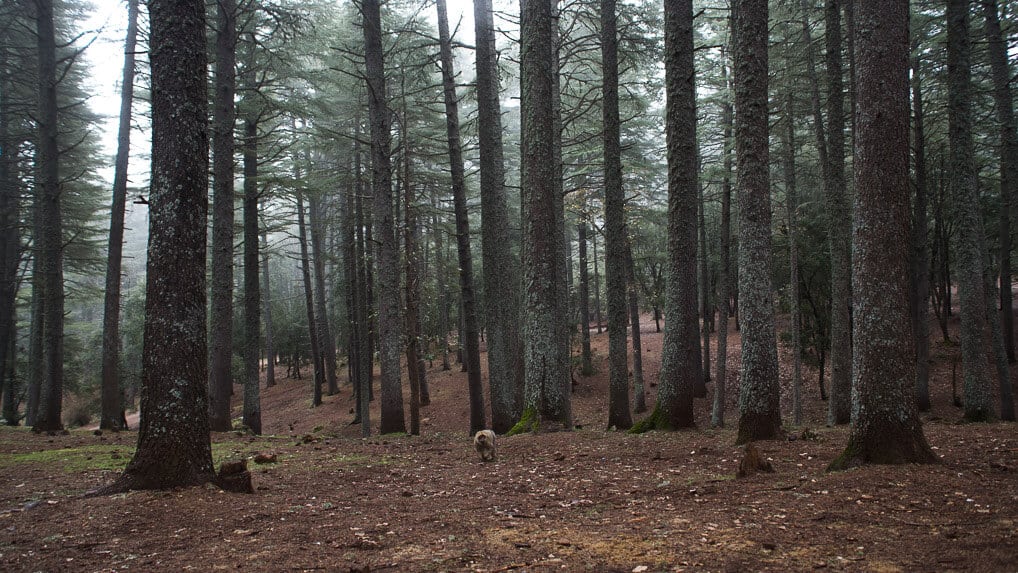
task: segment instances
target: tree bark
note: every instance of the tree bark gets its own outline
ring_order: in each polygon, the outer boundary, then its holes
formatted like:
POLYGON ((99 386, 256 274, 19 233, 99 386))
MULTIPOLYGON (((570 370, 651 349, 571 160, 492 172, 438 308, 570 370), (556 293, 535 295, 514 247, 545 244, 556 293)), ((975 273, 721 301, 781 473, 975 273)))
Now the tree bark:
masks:
POLYGON ((387 109, 379 0, 364 0, 362 5, 371 138, 373 205, 374 239, 377 243, 378 303, 377 322, 379 334, 379 348, 381 372, 381 411, 380 430, 382 434, 406 432, 400 371, 400 361, 402 333, 400 315, 399 273, 392 199, 389 116, 387 109))
POLYGON ((970 421, 983 421, 993 417, 991 384, 986 357, 988 326, 985 313, 986 304, 983 274, 986 254, 982 248, 983 223, 980 211, 973 145, 971 99, 971 55, 969 33, 969 0, 949 0, 947 6, 948 56, 948 112, 950 155, 950 177, 957 229, 955 246, 957 255, 958 287, 961 300, 961 345, 963 361, 965 418, 970 421))
POLYGON ((859 0, 856 6, 856 31, 858 99, 855 176, 856 200, 856 222, 853 233, 854 338, 856 345, 853 360, 853 417, 849 442, 843 454, 831 464, 830 469, 842 469, 866 463, 933 463, 938 459, 926 443, 915 406, 913 385, 915 380, 914 343, 908 313, 908 291, 909 229, 900 223, 909 219, 908 161, 908 3, 877 0, 859 0))
POLYGON ((589 278, 587 252, 587 229, 586 222, 582 221, 578 226, 578 257, 580 281, 579 286, 579 306, 581 342, 581 375, 590 376, 593 372, 590 331, 589 278))
MULTIPOLYGON (((313 284, 312 280, 304 205, 302 191, 298 190, 296 194, 296 201, 298 221, 298 237, 302 278, 308 326, 308 334, 311 351, 311 359, 313 367, 313 387, 312 406, 316 407, 322 404, 322 388, 325 382, 324 366, 321 353, 320 342, 320 332, 317 325, 313 292, 313 284)), ((301 177, 298 172, 297 179, 301 177)))
POLYGON ((696 273, 697 223, 696 124, 693 48, 693 14, 691 0, 665 3, 665 27, 666 119, 668 174, 668 250, 666 276, 664 345, 656 409, 654 426, 663 429, 675 429, 695 426, 693 400, 696 386, 703 378, 698 330, 696 273))
MULTIPOLYGON (((1012 248, 1011 231, 1011 213, 1016 207, 1016 188, 1018 184, 1018 139, 1012 94, 1010 87, 1011 71, 1007 54, 1007 46, 1001 32, 996 0, 982 0, 985 20, 985 33, 988 45, 987 54, 990 61, 997 115, 1000 126, 1000 234, 1000 291, 1001 325, 1005 350, 1009 361, 1015 362, 1012 280, 1010 260, 1012 248)), ((1001 419, 1009 421, 1015 420, 1014 404, 1009 381, 1001 384, 1001 419)))
POLYGON ((473 280, 473 267, 470 240, 470 230, 467 209, 465 176, 460 138, 457 97, 455 90, 455 74, 445 0, 437 0, 443 91, 446 115, 446 128, 454 204, 460 281, 465 339, 465 363, 467 367, 470 410, 470 435, 486 428, 486 423, 480 365, 479 331, 473 280))
POLYGON ((786 97, 786 130, 783 145, 785 153, 783 162, 787 209, 789 249, 791 326, 793 361, 792 395, 793 403, 793 423, 796 427, 802 424, 802 383, 801 364, 802 360, 801 337, 801 313, 799 299, 799 279, 797 234, 798 230, 797 214, 798 202, 796 185, 795 160, 794 99, 793 92, 789 90, 786 97))
MULTIPOLYGON (((15 341, 17 333, 16 306, 21 248, 20 230, 21 200, 17 181, 14 175, 15 163, 13 153, 0 153, 0 384, 3 395, 2 412, 5 423, 11 427, 19 424, 19 417, 16 382, 13 376, 8 376, 9 367, 16 362, 15 341)), ((0 149, 16 149, 10 127, 12 116, 9 75, 10 64, 7 47, 4 43, 0 43, 0 149)))
POLYGON ((133 489, 165 489, 206 483, 214 478, 208 412, 206 306, 206 225, 208 206, 208 135, 206 75, 205 2, 194 0, 150 0, 150 51, 152 86, 152 172, 146 292, 140 428, 136 453, 119 479, 97 493, 112 493, 133 489))
POLYGON ((260 435, 262 430, 259 376, 259 358, 261 298, 259 276, 258 165, 258 118, 249 116, 244 123, 243 157, 244 189, 243 204, 243 248, 244 298, 243 302, 244 320, 244 377, 242 422, 247 429, 256 435, 260 435))
POLYGON ((627 290, 632 342, 632 357, 634 382, 633 393, 633 413, 642 413, 647 410, 645 386, 642 362, 642 352, 641 327, 638 302, 639 298, 635 276, 635 266, 633 258, 631 242, 627 236, 626 241, 626 254, 627 290))
POLYGON ((334 395, 338 393, 336 348, 327 312, 327 300, 325 284, 325 269, 324 228, 325 224, 321 197, 315 196, 309 196, 308 200, 309 208, 309 221, 312 255, 314 271, 314 282, 316 313, 316 323, 320 349, 324 366, 324 373, 328 395, 334 395))
POLYGON ((563 202, 556 183, 555 124, 553 110, 555 64, 552 37, 552 6, 550 0, 524 0, 521 4, 521 191, 523 211, 523 279, 525 287, 523 311, 523 332, 525 369, 524 408, 518 428, 523 431, 571 429, 571 420, 568 367, 568 341, 562 336, 565 326, 558 322, 562 309, 564 277, 562 240, 564 232, 557 224, 558 206, 563 202))
POLYGON ((931 407, 929 387, 929 359, 930 353, 929 334, 930 264, 928 241, 927 196, 928 197, 926 169, 924 117, 920 62, 918 55, 918 41, 914 47, 916 51, 912 61, 912 93, 914 137, 912 147, 914 151, 915 199, 912 221, 913 225, 912 318, 916 344, 916 365, 917 369, 916 388, 917 407, 920 412, 929 411, 931 407))
MULTIPOLYGON (((731 209, 732 135, 733 111, 731 102, 727 97, 722 105, 723 161, 720 238, 720 259, 718 283, 719 323, 717 342, 716 384, 712 408, 711 427, 723 427, 726 395, 727 371, 727 339, 731 292, 730 260, 731 240, 731 209)), ((722 78, 726 89, 730 89, 726 61, 722 67, 722 78)))
POLYGON ((40 265, 43 305, 43 374, 37 417, 33 426, 35 431, 51 431, 63 429, 61 417, 64 376, 63 340, 64 334, 63 245, 59 164, 56 59, 56 46, 52 0, 37 0, 36 13, 38 57, 38 112, 37 120, 39 139, 36 155, 36 180, 39 214, 35 248, 40 265))
POLYGON ((851 223, 852 215, 845 184, 845 154, 844 133, 845 129, 841 26, 839 0, 827 0, 825 5, 826 41, 826 58, 828 82, 827 108, 828 112, 828 167, 825 171, 825 196, 831 258, 831 381, 828 405, 828 424, 835 425, 849 423, 851 418, 852 342, 851 327, 851 223))
POLYGON ((608 315, 609 357, 609 428, 628 429, 633 425, 629 397, 629 377, 626 328, 627 309, 626 294, 626 260, 627 238, 621 156, 619 101, 618 43, 617 34, 617 0, 601 0, 600 12, 601 26, 603 141, 604 171, 605 260, 608 315))
POLYGON ((737 443, 778 437, 781 429, 776 341, 771 279, 771 212, 770 205, 767 95, 768 77, 768 8, 766 0, 738 0, 733 3, 733 25, 735 104, 735 141, 738 181, 740 229, 739 272, 740 314, 742 326, 742 355, 739 428, 737 443))
MULTIPOLYGON (((424 374, 424 367, 421 356, 421 339, 419 315, 420 310, 420 274, 418 264, 420 255, 417 245, 417 221, 414 206, 414 197, 411 173, 411 148, 409 140, 403 140, 403 168, 404 178, 403 187, 404 223, 405 303, 406 356, 410 393, 410 435, 420 435, 421 378, 424 374)), ((406 103, 404 99, 403 112, 404 121, 407 115, 406 103)))
MULTIPOLYGON (((105 286, 101 378, 101 406, 100 429, 117 431, 127 429, 121 385, 120 366, 120 336, 119 331, 121 296, 121 273, 128 170, 135 66, 135 49, 137 37, 138 0, 128 0, 128 26, 125 44, 125 57, 121 90, 121 102, 118 132, 118 146, 116 155, 105 286)), ((0 373, 4 367, 0 360, 0 373)))
POLYGON ((236 49, 237 41, 235 0, 217 0, 217 19, 215 85, 213 108, 213 198, 211 295, 210 400, 210 423, 213 431, 229 431, 232 425, 230 399, 233 392, 233 379, 232 370, 234 220, 234 131, 236 116, 234 99, 236 88, 236 49))
POLYGON ((265 331, 264 337, 266 360, 266 388, 275 386, 275 349, 273 337, 273 326, 270 288, 271 282, 269 268, 269 247, 267 230, 263 228, 261 232, 262 246, 262 270, 263 278, 262 295, 265 331))

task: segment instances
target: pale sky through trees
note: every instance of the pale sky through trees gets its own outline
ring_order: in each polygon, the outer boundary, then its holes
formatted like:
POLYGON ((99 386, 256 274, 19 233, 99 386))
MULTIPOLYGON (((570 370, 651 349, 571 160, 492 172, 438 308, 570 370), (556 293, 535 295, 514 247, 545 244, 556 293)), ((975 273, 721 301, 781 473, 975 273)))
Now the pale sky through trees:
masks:
MULTIPOLYGON (((123 48, 127 23, 127 4, 121 0, 92 0, 93 10, 90 17, 79 25, 88 40, 96 34, 96 39, 86 51, 86 61, 89 68, 87 88, 92 95, 88 105, 104 118, 100 125, 103 150, 110 159, 108 165, 100 170, 100 174, 112 185, 113 173, 112 157, 116 154, 116 136, 120 102, 120 83, 123 71, 123 48)), ((147 125, 139 132, 138 109, 136 102, 130 170, 131 176, 129 186, 135 188, 147 186, 149 139, 147 125), (138 160, 144 155, 145 161, 138 160)), ((473 0, 447 0, 451 28, 457 41, 471 45, 474 37, 473 0)), ((464 71, 465 61, 471 64, 466 70, 472 76, 472 56, 459 50, 457 70, 464 71)), ((438 22, 433 4, 424 12, 433 23, 438 22)), ((501 1, 495 1, 496 10, 519 10, 501 1)), ((142 34, 147 37, 147 20, 142 25, 142 34)), ((139 66, 144 56, 139 54, 139 66)), ((134 206, 128 201, 128 211, 134 206)))

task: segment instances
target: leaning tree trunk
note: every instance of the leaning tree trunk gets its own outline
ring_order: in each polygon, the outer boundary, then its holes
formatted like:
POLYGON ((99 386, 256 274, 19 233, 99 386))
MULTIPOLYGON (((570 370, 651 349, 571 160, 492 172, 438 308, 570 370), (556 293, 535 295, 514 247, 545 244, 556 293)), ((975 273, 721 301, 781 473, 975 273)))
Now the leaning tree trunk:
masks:
POLYGON ((916 409, 912 386, 915 379, 914 345, 908 313, 909 228, 901 223, 909 218, 908 73, 908 3, 878 0, 857 0, 858 99, 855 173, 856 221, 853 234, 854 338, 856 345, 853 360, 853 418, 849 442, 844 452, 829 469, 841 469, 867 463, 933 463, 938 459, 926 443, 916 409))
POLYGON ((606 241, 605 246, 609 349, 609 415, 608 428, 627 429, 632 426, 629 398, 629 378, 626 327, 626 253, 627 243, 621 157, 618 75, 617 0, 601 0, 600 12, 601 24, 601 47, 603 68, 602 89, 603 139, 605 199, 604 208, 606 241))
MULTIPOLYGON (((105 286, 101 378, 101 406, 100 429, 117 431, 127 429, 120 376, 120 337, 119 330, 121 295, 121 275, 128 164, 130 147, 131 111, 133 96, 135 65, 135 47, 137 38, 138 0, 128 0, 128 27, 125 45, 125 59, 123 72, 120 115, 118 131, 118 146, 116 155, 105 286)), ((0 373, 4 367, 0 360, 0 373)))
POLYGON ((961 346, 963 361, 965 418, 970 421, 982 421, 993 417, 992 406, 993 400, 986 356, 988 326, 985 313, 986 304, 983 274, 986 254, 982 248, 983 223, 979 204, 977 175, 975 167, 972 126, 971 61, 968 0, 949 0, 947 5, 948 55, 948 115, 951 164, 950 174, 957 229, 956 243, 959 295, 961 299, 961 346))
POLYGON ((52 0, 38 0, 36 4, 39 69, 38 74, 39 102, 37 121, 39 134, 36 179, 40 226, 35 237, 37 255, 42 278, 43 319, 43 373, 38 412, 33 428, 38 431, 51 431, 63 428, 61 417, 64 372, 63 353, 64 321, 64 301, 62 259, 63 243, 59 165, 57 88, 54 20, 52 0))
POLYGON ((232 427, 230 398, 233 392, 232 360, 233 352, 233 297, 234 217, 234 130, 236 116, 234 98, 236 87, 236 0, 222 0, 217 3, 218 31, 216 45, 215 89, 213 107, 213 189, 211 319, 210 423, 213 431, 229 431, 232 427))
POLYGON ((143 355, 142 364, 141 420, 136 453, 119 479, 99 492, 112 493, 133 489, 164 489, 202 484, 214 478, 208 411, 206 305, 206 236, 208 173, 208 129, 206 87, 205 3, 198 0, 149 0, 152 91, 152 168, 143 355))
POLYGON ((771 280, 771 220, 769 176, 767 74, 768 8, 766 0, 736 0, 733 4, 733 26, 735 101, 735 142, 737 166, 740 228, 739 271, 740 314, 742 326, 742 360, 738 443, 779 437, 781 427, 776 340, 771 280))
POLYGON ((444 101, 446 113, 446 127, 455 215, 457 244, 465 342, 465 364, 467 368, 470 411, 470 435, 487 427, 486 423, 480 365, 479 330, 473 281, 473 267, 470 240, 469 220, 467 211, 466 188, 459 127, 457 98, 455 88, 455 76, 445 0, 437 0, 444 101))

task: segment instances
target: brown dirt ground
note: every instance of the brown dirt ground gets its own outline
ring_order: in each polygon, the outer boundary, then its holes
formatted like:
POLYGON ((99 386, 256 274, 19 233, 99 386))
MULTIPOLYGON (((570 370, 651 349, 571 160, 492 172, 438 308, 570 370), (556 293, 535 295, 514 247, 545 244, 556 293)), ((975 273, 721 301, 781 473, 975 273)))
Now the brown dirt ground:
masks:
MULTIPOLYGON (((265 437, 226 433, 213 436, 216 462, 262 452, 278 454, 278 464, 252 465, 256 494, 227 494, 210 487, 84 499, 83 492, 111 481, 131 456, 136 433, 96 435, 83 429, 57 436, 35 435, 23 429, 0 428, 0 571, 682 571, 1018 571, 1018 435, 1015 424, 957 424, 961 412, 951 404, 951 373, 958 349, 951 344, 933 343, 933 412, 924 416, 926 437, 943 462, 934 466, 868 467, 830 475, 824 469, 846 444, 846 428, 826 428, 814 372, 806 369, 806 420, 818 439, 771 441, 757 444, 776 471, 735 480, 741 450, 733 446, 736 392, 729 391, 728 429, 709 429, 709 402, 697 401, 698 431, 633 435, 606 430, 607 334, 593 335, 599 373, 579 380, 572 398, 577 431, 499 438, 498 461, 481 464, 469 441, 465 373, 429 369, 433 403, 423 410, 422 436, 359 437, 359 427, 349 426, 351 401, 348 388, 311 410, 309 380, 288 380, 262 393, 265 437)), ((643 330, 648 381, 655 381, 662 336, 646 318, 643 330)), ((729 389, 738 381, 738 335, 731 331, 729 389)), ((781 349, 784 385, 790 379, 789 352, 781 349)))

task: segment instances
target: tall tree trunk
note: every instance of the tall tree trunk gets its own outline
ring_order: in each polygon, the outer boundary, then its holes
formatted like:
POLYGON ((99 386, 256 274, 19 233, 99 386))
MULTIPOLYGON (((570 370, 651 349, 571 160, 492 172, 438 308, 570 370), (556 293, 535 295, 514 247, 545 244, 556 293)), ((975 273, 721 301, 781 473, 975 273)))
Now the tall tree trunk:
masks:
MULTIPOLYGON (((1011 72, 1007 52, 1007 47, 1001 31, 996 0, 982 0, 985 20, 985 33, 988 45, 987 54, 990 61, 998 123, 1000 124, 1000 180, 1000 257, 1001 261, 1000 276, 1000 301, 1002 312, 1002 324, 1008 360, 1015 361, 1013 312, 1010 259, 1011 255, 1011 214, 1015 207, 1018 178, 1018 139, 1012 94, 1010 87, 1011 72)), ((1008 419, 1003 411, 1001 418, 1013 420, 1013 412, 1008 419)))
POLYGON ((853 361, 853 417, 849 442, 843 454, 830 465, 833 470, 869 463, 933 463, 938 459, 926 443, 913 398, 915 374, 914 345, 908 313, 908 293, 909 229, 900 222, 908 220, 908 6, 907 2, 888 3, 881 0, 857 0, 858 100, 855 175, 857 223, 853 233, 853 274, 855 315, 854 334, 856 345, 853 361))
POLYGON ((205 20, 205 3, 198 0, 149 0, 152 89, 152 170, 143 355, 142 364, 141 420, 136 453, 119 479, 99 492, 112 493, 133 489, 163 489, 203 484, 214 478, 208 410, 206 294, 206 223, 208 212, 208 139, 205 20))
POLYGON ((269 268, 268 236, 267 231, 264 227, 261 232, 262 246, 262 268, 263 280, 262 293, 264 320, 264 337, 266 361, 266 388, 275 386, 275 349, 273 337, 273 326, 270 288, 271 282, 269 268))
POLYGON ((571 229, 566 226, 563 151, 562 138, 563 130, 560 70, 561 66, 560 55, 561 42, 559 21, 561 16, 558 0, 550 0, 551 22, 551 133, 551 161, 552 171, 554 235, 556 242, 558 272, 552 272, 555 282, 556 299, 554 324, 557 328, 555 341, 557 377, 561 382, 562 401, 561 406, 566 429, 572 429, 571 394, 572 390, 570 318, 573 314, 570 277, 571 261, 571 229))
MULTIPOLYGON (((105 286, 101 378, 101 407, 100 430, 122 430, 127 429, 120 378, 120 337, 119 330, 121 295, 121 274, 125 210, 127 190, 127 175, 130 146, 131 112, 133 97, 135 66, 135 49, 137 37, 138 0, 128 0, 128 26, 125 44, 125 58, 123 72, 117 155, 116 154, 105 286)), ((0 359, 0 373, 3 365, 0 359)))
POLYGON ((640 321, 637 284, 635 276, 635 266, 633 258, 631 242, 627 236, 626 241, 626 272, 628 304, 632 337, 633 389, 633 412, 638 414, 647 411, 645 386, 642 359, 641 321, 640 321))
POLYGON ((985 314, 986 306, 983 273, 986 254, 981 247, 983 224, 979 204, 973 145, 969 23, 969 0, 948 0, 947 9, 948 55, 948 114, 951 163, 950 173, 957 228, 956 243, 959 295, 961 299, 961 345, 963 361, 965 418, 971 421, 982 421, 993 417, 991 384, 986 357, 988 327, 985 314))
POLYGON ((604 164, 604 195, 606 279, 608 314, 609 356, 609 428, 627 429, 632 426, 629 397, 629 377, 626 328, 627 305, 626 300, 626 260, 627 236, 622 174, 618 82, 617 0, 601 0, 600 12, 601 26, 603 141, 604 164))
MULTIPOLYGON (((296 194, 296 199, 298 222, 298 234, 302 279, 308 325, 308 333, 311 351, 311 357, 314 378, 313 385, 312 406, 316 407, 322 404, 322 388, 325 381, 324 367, 320 346, 321 340, 316 318, 310 260, 303 198, 303 194, 299 189, 296 194)), ((299 172, 296 178, 300 180, 299 172)))
POLYGON ((794 98, 793 93, 790 89, 786 96, 786 131, 783 143, 785 153, 783 162, 786 197, 789 245, 790 291, 789 295, 791 311, 790 316, 792 340, 793 364, 792 394, 793 425, 800 426, 802 421, 801 326, 801 313, 799 299, 799 276, 797 235, 798 231, 797 214, 798 204, 796 182, 794 112, 794 98))
MULTIPOLYGON (((3 395, 2 414, 7 425, 16 426, 19 422, 17 391, 14 377, 7 375, 16 360, 15 341, 17 332, 16 313, 16 301, 19 280, 17 276, 20 262, 21 251, 20 227, 21 203, 18 183, 14 176, 14 160, 13 153, 0 153, 0 383, 3 395)), ((8 51, 6 45, 0 42, 0 149, 15 149, 10 128, 12 116, 10 91, 8 51)))
POLYGON ((842 43, 839 0, 826 0, 825 16, 826 59, 828 82, 828 165, 824 186, 831 258, 831 375, 830 398, 828 402, 828 423, 833 425, 850 423, 851 418, 852 343, 851 332, 851 210, 846 189, 844 132, 845 128, 842 59, 842 43))
MULTIPOLYGON (((411 169, 411 155, 412 151, 409 140, 403 139, 403 168, 404 178, 403 187, 404 223, 405 303, 406 355, 410 394, 410 435, 420 435, 421 377, 425 372, 421 358, 421 338, 419 317, 420 301, 420 275, 418 266, 420 254, 417 245, 417 227, 411 169)), ((403 107, 404 126, 407 115, 406 103, 404 98, 403 107)))
POLYGON ((739 428, 737 442, 777 438, 781 427, 777 356, 771 278, 771 214, 770 203, 767 95, 768 77, 768 8, 766 0, 736 0, 733 4, 733 26, 735 101, 735 141, 738 181, 740 229, 739 272, 740 312, 742 324, 742 356, 739 428))
MULTIPOLYGON (((370 265, 368 259, 368 245, 365 235, 367 229, 362 201, 363 193, 359 192, 355 196, 354 205, 355 211, 356 243, 357 289, 358 295, 356 306, 358 330, 360 337, 358 362, 359 366, 357 387, 358 407, 357 411, 361 424, 362 437, 370 436, 371 421, 369 404, 372 397, 372 384, 374 364, 373 355, 372 325, 370 315, 370 309, 372 304, 370 282, 370 265)), ((363 188, 360 179, 361 172, 359 147, 355 152, 355 171, 357 179, 356 187, 360 192, 363 188)))
MULTIPOLYGON (((34 426, 38 415, 41 391, 44 375, 43 349, 44 327, 43 316, 44 312, 43 282, 40 262, 38 257, 33 257, 32 268, 32 291, 30 303, 31 312, 28 357, 28 370, 27 375, 28 383, 25 416, 25 426, 34 426)), ((33 208, 33 219, 40 218, 38 203, 33 208)), ((36 221, 32 226, 37 229, 40 224, 36 221)))
POLYGON ((601 297, 599 261, 597 244, 598 242, 598 234, 595 227, 595 232, 591 234, 592 248, 592 256, 594 268, 594 273, 593 277, 594 283, 594 311, 597 331, 598 335, 602 333, 602 322, 603 324, 601 297))
POLYGON ((661 429, 676 429, 694 426, 693 401, 696 385, 703 380, 698 328, 696 274, 692 270, 696 268, 696 214, 697 204, 696 143, 695 139, 696 123, 693 47, 693 17, 691 0, 665 3, 665 65, 667 98, 666 119, 668 174, 668 253, 666 269, 664 348, 655 411, 644 424, 661 429))
MULTIPOLYGON (((356 182, 352 182, 342 196, 343 204, 341 222, 341 233, 343 260, 343 278, 346 285, 346 317, 349 324, 347 331, 348 380, 352 388, 356 414, 353 423, 359 423, 359 398, 361 363, 362 326, 358 310, 359 301, 362 294, 359 289, 360 284, 357 272, 357 259, 359 255, 356 240, 354 196, 359 188, 356 182)), ((353 178, 357 177, 359 162, 355 160, 355 174, 353 178)), ((355 144, 354 154, 358 152, 355 144)))
POLYGON ((232 331, 233 327, 234 185, 234 131, 236 116, 234 99, 236 88, 236 48, 237 44, 236 17, 236 0, 217 0, 217 22, 215 80, 213 111, 213 201, 211 295, 210 400, 210 423, 213 431, 229 431, 231 427, 231 410, 230 399, 233 392, 232 359, 233 353, 232 331))
POLYGON ((581 350, 581 375, 586 376, 591 376, 593 371, 590 332, 589 281, 587 250, 587 229, 586 222, 582 221, 578 226, 578 257, 580 281, 579 286, 579 302, 580 330, 582 343, 581 350))
MULTIPOLYGON (((436 280, 438 293, 439 317, 439 337, 438 341, 443 371, 447 371, 451 369, 449 358, 449 345, 448 334, 451 327, 451 304, 446 279, 446 250, 444 240, 445 229, 439 225, 437 199, 432 195, 433 216, 432 221, 434 236, 436 267, 436 280)), ((489 372, 491 372, 491 355, 493 341, 491 337, 498 325, 490 324, 489 329, 489 372)), ((495 398, 492 397, 493 419, 495 416, 495 398)), ((486 301, 490 309, 492 302, 486 301)), ((491 383, 491 374, 489 374, 489 386, 491 383)), ((499 433, 504 433, 504 430, 495 430, 499 433)), ((486 284, 485 291, 489 292, 486 284)), ((492 321, 490 315, 488 321, 492 321)))
MULTIPOLYGON (((722 109, 723 141, 723 161, 720 238, 720 259, 718 283, 719 321, 717 344, 716 384, 712 408, 711 427, 723 427, 726 395, 727 369, 727 339, 730 304, 731 279, 730 266, 731 234, 731 205, 732 139, 733 109, 729 99, 725 98, 722 109)), ((727 71, 727 56, 722 68, 722 78, 726 88, 731 94, 727 71)))
POLYGON ((406 432, 400 371, 400 361, 402 334, 400 315, 399 272, 392 198, 389 120, 389 114, 387 110, 379 0, 364 0, 362 5, 366 66, 370 115, 372 170, 374 239, 377 243, 378 323, 381 373, 381 409, 380 434, 406 432))
POLYGON ((556 68, 554 59, 552 6, 550 0, 525 0, 521 5, 521 65, 521 191, 523 210, 523 272, 525 291, 523 310, 523 332, 525 369, 524 408, 518 428, 523 431, 572 429, 568 372, 563 376, 563 361, 568 369, 568 341, 562 334, 566 326, 559 323, 564 299, 563 230, 557 224, 558 207, 562 202, 555 179, 557 175, 553 105, 556 68))
POLYGON ((328 395, 335 395, 339 390, 336 376, 337 366, 336 348, 328 316, 325 283, 325 267, 324 260, 326 256, 323 237, 325 224, 321 197, 315 196, 308 196, 310 234, 314 272, 314 281, 316 312, 316 322, 320 348, 324 365, 324 372, 328 395))
POLYGON ((245 119, 243 149, 244 194, 243 199, 243 248, 244 298, 243 302, 244 318, 244 378, 242 422, 253 434, 260 435, 262 429, 259 377, 259 356, 261 299, 259 276, 258 165, 258 117, 249 116, 245 119))
POLYGON ((40 261, 39 269, 42 275, 43 317, 43 360, 44 376, 42 380, 38 413, 33 429, 40 431, 51 431, 63 428, 61 417, 64 371, 63 356, 64 302, 62 258, 63 244, 59 168, 56 48, 52 0, 38 0, 36 4, 38 53, 38 110, 37 121, 39 134, 36 182, 40 214, 38 232, 35 237, 37 257, 40 261))
POLYGON ((912 46, 915 51, 912 62, 912 92, 914 136, 912 147, 914 151, 915 199, 912 221, 913 261, 912 274, 912 319, 916 344, 916 365, 917 369, 916 388, 917 406, 920 413, 931 409, 929 386, 929 320, 930 260, 928 244, 927 193, 923 100, 921 85, 922 77, 918 52, 918 41, 912 46))
POLYGON ((487 427, 484 409, 483 388, 481 379, 480 360, 479 331, 473 282, 473 273, 469 223, 467 209, 465 177, 460 138, 457 97, 455 90, 455 75, 445 0, 437 0, 438 19, 442 68, 443 90, 446 114, 446 127, 454 204, 461 294, 462 302, 468 384, 470 408, 470 435, 487 427))
MULTIPOLYGON (((698 278, 698 298, 699 314, 701 319, 702 353, 702 368, 703 378, 696 388, 695 396, 704 399, 707 395, 706 383, 710 381, 710 333, 714 318, 714 313, 710 303, 709 253, 707 249, 705 209, 704 186, 698 182, 697 187, 697 221, 698 239, 697 260, 699 269, 698 278)), ((700 158, 698 149, 697 154, 697 172, 700 172, 700 158)))

